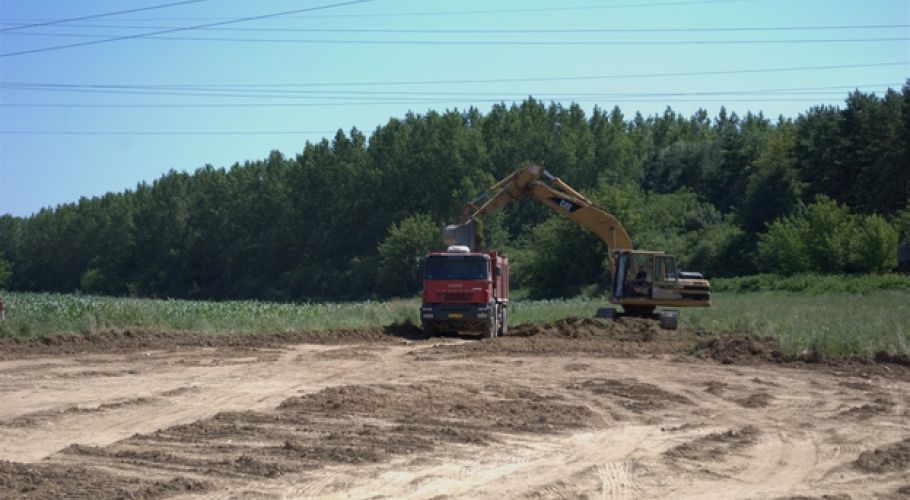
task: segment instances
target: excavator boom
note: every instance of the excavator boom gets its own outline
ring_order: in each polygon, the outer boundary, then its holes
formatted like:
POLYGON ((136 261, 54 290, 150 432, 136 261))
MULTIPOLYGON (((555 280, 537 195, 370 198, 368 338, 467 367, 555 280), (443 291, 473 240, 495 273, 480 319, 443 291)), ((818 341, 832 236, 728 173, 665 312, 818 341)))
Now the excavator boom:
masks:
POLYGON ((467 246, 472 249, 481 246, 481 235, 473 228, 483 217, 524 196, 529 196, 593 232, 606 244, 611 252, 621 249, 631 250, 633 246, 628 234, 615 216, 595 205, 560 179, 537 165, 532 165, 526 168, 520 169, 493 185, 488 192, 465 206, 459 225, 447 228, 446 243, 467 246))

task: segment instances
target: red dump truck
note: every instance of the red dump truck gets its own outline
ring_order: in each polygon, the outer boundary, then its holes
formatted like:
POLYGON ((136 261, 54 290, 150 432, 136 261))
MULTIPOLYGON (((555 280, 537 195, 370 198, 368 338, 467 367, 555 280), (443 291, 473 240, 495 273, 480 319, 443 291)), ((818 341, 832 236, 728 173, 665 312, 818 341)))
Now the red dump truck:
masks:
POLYGON ((423 261, 423 286, 421 314, 423 331, 429 335, 439 332, 480 333, 485 339, 507 334, 507 316, 509 289, 508 259, 491 251, 472 251, 466 246, 451 246, 444 252, 429 252, 423 261))

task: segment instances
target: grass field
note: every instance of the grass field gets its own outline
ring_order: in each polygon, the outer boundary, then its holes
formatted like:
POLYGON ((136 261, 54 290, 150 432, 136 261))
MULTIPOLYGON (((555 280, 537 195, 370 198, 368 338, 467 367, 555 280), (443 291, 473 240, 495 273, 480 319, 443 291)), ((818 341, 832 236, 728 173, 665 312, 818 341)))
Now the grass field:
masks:
POLYGON ((799 294, 789 292, 715 293, 712 308, 687 310, 681 313, 680 321, 688 326, 698 326, 714 331, 728 330, 777 337, 786 351, 795 352, 810 349, 829 354, 844 355, 886 351, 892 353, 910 353, 910 292, 891 290, 855 294, 837 293, 799 294))
MULTIPOLYGON (((87 333, 110 329, 132 329, 146 331, 190 331, 211 334, 242 334, 371 327, 411 321, 418 323, 419 299, 335 304, 282 304, 247 301, 237 302, 215 302, 114 298, 79 295, 4 293, 7 309, 6 321, 0 323, 0 338, 44 336, 59 332, 87 333)), ((741 293, 714 293, 712 308, 682 310, 680 319, 682 326, 703 328, 711 331, 745 333, 778 337, 785 350, 796 353, 808 348, 829 354, 845 355, 877 352, 910 353, 910 290, 875 290, 864 293, 833 292, 829 293, 757 292, 741 293)), ((598 307, 607 305, 605 299, 580 298, 568 300, 514 301, 510 309, 510 324, 547 322, 571 316, 591 317, 598 307)))
POLYGON ((7 305, 6 321, 0 324, 0 337, 42 336, 58 332, 86 333, 114 328, 156 331, 189 331, 211 334, 237 333, 244 334, 367 327, 385 325, 416 318, 419 305, 417 300, 331 304, 287 304, 251 301, 235 301, 219 302, 118 298, 65 294, 4 293, 7 305))

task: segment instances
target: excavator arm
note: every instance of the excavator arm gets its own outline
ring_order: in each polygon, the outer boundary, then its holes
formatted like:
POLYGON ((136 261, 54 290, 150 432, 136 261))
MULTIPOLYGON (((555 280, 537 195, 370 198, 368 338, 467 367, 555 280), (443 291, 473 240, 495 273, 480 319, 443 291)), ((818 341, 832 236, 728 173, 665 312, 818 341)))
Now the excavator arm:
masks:
POLYGON ((481 237, 475 227, 483 217, 520 198, 527 196, 532 198, 596 234, 607 246, 612 266, 613 252, 620 250, 631 250, 633 246, 628 234, 616 217, 596 205, 558 178, 536 164, 516 171, 492 186, 488 192, 473 201, 466 204, 459 225, 446 228, 445 238, 447 243, 467 246, 472 249, 481 245, 481 237))

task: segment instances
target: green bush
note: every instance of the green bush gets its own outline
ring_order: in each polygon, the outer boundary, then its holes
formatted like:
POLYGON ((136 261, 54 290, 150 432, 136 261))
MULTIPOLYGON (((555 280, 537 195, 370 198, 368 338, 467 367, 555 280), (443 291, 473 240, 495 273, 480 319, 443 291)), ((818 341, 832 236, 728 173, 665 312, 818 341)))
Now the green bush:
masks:
POLYGON ((810 268, 810 256, 805 236, 808 231, 808 222, 803 219, 786 217, 773 223, 766 234, 760 236, 757 252, 759 269, 766 271, 773 271, 781 274, 788 275, 804 272, 810 268))
POLYGON ((876 214, 855 217, 854 222, 856 237, 852 242, 852 246, 850 254, 849 270, 854 272, 871 273, 883 273, 894 269, 897 265, 897 255, 898 233, 884 218, 876 214))
POLYGON ((585 230, 573 222, 554 215, 546 221, 534 227, 529 238, 528 250, 512 255, 512 261, 518 263, 517 267, 513 267, 511 275, 517 278, 516 285, 527 288, 531 297, 569 297, 578 295, 585 286, 593 284, 608 283, 608 272, 606 247, 594 234, 585 230))
POLYGON ((402 296, 416 293, 419 289, 420 281, 413 276, 413 268, 415 259, 423 256, 428 249, 441 247, 441 225, 434 222, 429 216, 422 214, 406 217, 400 224, 393 224, 389 229, 387 236, 378 247, 379 258, 378 279, 378 287, 389 296, 402 296))
POLYGON ((880 215, 852 215, 847 207, 821 195, 803 214, 786 217, 775 221, 770 227, 767 233, 760 235, 757 250, 759 269, 777 274, 790 275, 807 272, 822 273, 885 273, 896 267, 897 231, 880 215))
POLYGON ((2 258, 2 254, 0 254, 0 290, 4 287, 12 274, 11 266, 9 262, 2 258))

